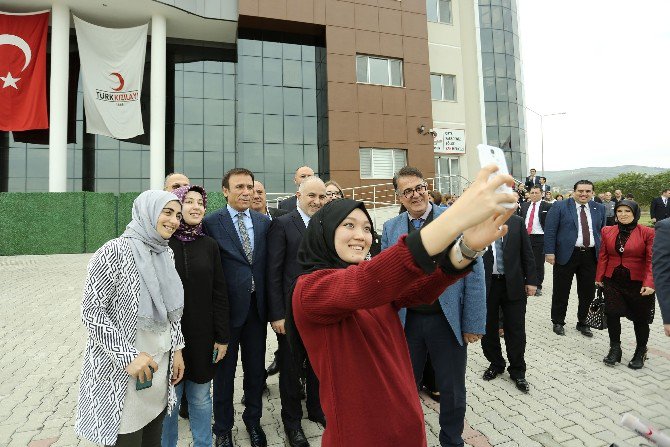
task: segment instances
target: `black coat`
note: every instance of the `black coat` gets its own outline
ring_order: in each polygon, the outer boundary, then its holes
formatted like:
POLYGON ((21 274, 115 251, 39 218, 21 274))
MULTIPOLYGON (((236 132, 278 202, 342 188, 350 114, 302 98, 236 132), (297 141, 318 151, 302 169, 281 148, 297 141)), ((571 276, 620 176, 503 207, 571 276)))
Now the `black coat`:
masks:
POLYGON ((276 218, 286 214, 290 212, 288 211, 283 209, 268 207, 267 209, 270 215, 271 219, 276 219, 276 218))
POLYGON ((652 253, 652 269, 656 295, 661 311, 664 324, 670 324, 670 220, 665 220, 658 222, 655 226, 655 235, 652 253))
POLYGON ((654 218, 658 221, 662 220, 666 218, 670 217, 670 199, 668 199, 667 206, 663 204, 663 200, 661 197, 657 197, 652 200, 650 207, 650 217, 654 218))
POLYGON ((217 242, 205 235, 191 242, 183 242, 173 237, 168 242, 174 252, 176 268, 184 288, 184 309, 181 323, 186 346, 183 351, 185 366, 185 379, 198 383, 206 383, 214 377, 215 369, 212 360, 214 342, 226 344, 229 338, 229 306, 226 283, 221 262, 217 242))
MULTIPOLYGON (((538 202, 540 204, 538 212, 539 214, 540 224, 543 230, 544 230, 546 218, 548 212, 552 205, 542 200, 538 202)), ((519 214, 522 218, 525 224, 527 214, 533 202, 524 202, 520 204, 520 210, 519 214)))
POLYGON ((282 200, 279 204, 278 208, 282 210, 291 211, 293 211, 297 209, 297 196, 294 195, 286 199, 282 200))
POLYGON ((270 322, 285 319, 286 308, 292 300, 290 294, 294 280, 303 271, 297 259, 297 255, 306 227, 298 210, 297 209, 273 220, 267 236, 267 265, 266 278, 268 318, 270 322))
MULTIPOLYGON (((526 299, 525 285, 537 285, 537 280, 535 264, 532 248, 529 236, 524 226, 524 221, 520 216, 512 215, 506 223, 508 226, 508 232, 503 239, 503 262, 508 298, 510 300, 526 299)), ((490 248, 485 254, 483 258, 484 262, 487 294, 490 292, 491 284, 491 277, 493 269, 493 255, 490 248)))

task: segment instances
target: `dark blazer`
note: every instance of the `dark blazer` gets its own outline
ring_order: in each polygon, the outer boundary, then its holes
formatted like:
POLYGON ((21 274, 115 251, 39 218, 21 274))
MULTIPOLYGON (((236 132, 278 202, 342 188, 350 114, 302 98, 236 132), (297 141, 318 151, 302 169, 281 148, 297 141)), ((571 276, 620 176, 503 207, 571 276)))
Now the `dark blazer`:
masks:
POLYGON ((279 217, 288 213, 289 213, 289 211, 277 208, 268 207, 267 209, 270 215, 271 219, 275 219, 279 217))
POLYGON ((655 235, 652 253, 652 270, 656 295, 662 314, 664 324, 670 324, 670 219, 666 219, 658 222, 655 226, 655 235))
POLYGON ((205 217, 203 224, 205 232, 218 243, 222 265, 228 288, 228 295, 230 306, 230 323, 233 328, 241 327, 245 323, 251 304, 251 292, 252 274, 255 284, 255 292, 259 316, 262 321, 267 321, 265 278, 267 245, 266 237, 271 221, 268 217, 250 209, 254 233, 253 265, 248 262, 234 224, 226 206, 205 217))
POLYGON ((169 245, 174 253, 174 261, 184 289, 184 306, 181 324, 186 346, 183 351, 183 356, 186 366, 184 378, 196 383, 205 383, 213 379, 216 365, 212 363, 212 355, 213 343, 227 344, 229 340, 229 307, 227 286, 220 258, 218 244, 210 237, 204 236, 190 242, 183 242, 174 237, 170 238, 169 245))
POLYGON ((663 203, 662 197, 657 197, 652 200, 650 207, 650 217, 654 218, 658 221, 665 219, 670 217, 670 199, 668 199, 668 203, 666 207, 663 203))
POLYGON ((292 286, 295 279, 302 271, 297 259, 298 250, 306 229, 303 219, 297 209, 273 220, 267 236, 268 248, 267 271, 267 288, 268 316, 270 322, 285 319, 286 309, 290 302, 292 286))
MULTIPOLYGON (((539 210, 535 212, 539 213, 540 224, 543 230, 544 230, 546 218, 548 212, 552 205, 540 199, 539 204, 539 210)), ((520 205, 520 214, 525 224, 526 217, 529 210, 533 202, 522 202, 520 205)))
MULTIPOLYGON (((537 285, 535 262, 529 236, 524 226, 524 221, 520 216, 512 215, 506 223, 508 227, 508 232, 503 239, 503 261, 508 300, 518 300, 526 298, 525 285, 537 285)), ((490 248, 484 255, 484 263, 487 297, 491 287, 491 277, 493 269, 493 255, 490 248)))
POLYGON ((278 207, 279 209, 289 211, 289 212, 297 209, 297 195, 296 197, 295 195, 283 200, 280 202, 278 207))
MULTIPOLYGON (((545 254, 554 254, 558 263, 562 265, 567 264, 571 257, 578 237, 579 224, 575 201, 572 197, 570 199, 555 202, 552 206, 547 215, 545 223, 545 227, 544 250, 545 254)), ((594 236, 594 244, 597 258, 599 252, 601 240, 601 230, 606 224, 606 213, 604 205, 589 200, 587 205, 590 211, 593 225, 592 231, 594 236)))
POLYGON ((543 193, 543 194, 548 191, 551 191, 551 187, 550 185, 545 183, 544 185, 540 184, 536 185, 540 187, 543 193))
POLYGON ((533 180, 530 176, 526 177, 524 184, 525 184, 526 190, 528 190, 529 191, 532 186, 539 185, 540 183, 540 176, 536 175, 533 180))

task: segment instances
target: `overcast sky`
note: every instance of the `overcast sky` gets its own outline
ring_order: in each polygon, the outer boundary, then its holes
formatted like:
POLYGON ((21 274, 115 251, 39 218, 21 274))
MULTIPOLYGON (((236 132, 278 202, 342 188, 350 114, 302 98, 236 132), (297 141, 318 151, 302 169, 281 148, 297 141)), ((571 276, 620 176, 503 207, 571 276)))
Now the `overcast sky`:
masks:
MULTIPOLYGON (((519 24, 525 88, 525 105, 542 114, 564 112, 568 114, 544 118, 544 170, 563 170, 581 167, 631 164, 670 168, 670 23, 670 0, 644 0, 636 2, 617 0, 516 0, 519 7, 519 24)), ((529 164, 541 170, 541 143, 540 118, 527 111, 529 164)))

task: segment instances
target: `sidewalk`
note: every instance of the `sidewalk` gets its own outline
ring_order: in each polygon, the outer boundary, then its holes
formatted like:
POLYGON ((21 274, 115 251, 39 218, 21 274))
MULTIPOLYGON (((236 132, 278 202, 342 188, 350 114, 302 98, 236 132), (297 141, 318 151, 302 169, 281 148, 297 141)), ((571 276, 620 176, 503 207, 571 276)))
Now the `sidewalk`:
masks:
MULTIPOLYGON (((659 311, 651 328, 648 360, 643 370, 633 371, 625 366, 632 356, 635 346, 632 324, 624 321, 622 338, 624 353, 622 364, 610 369, 601 362, 609 347, 607 333, 596 331, 593 339, 584 338, 574 329, 576 309, 576 293, 573 286, 565 338, 552 333, 549 317, 551 294, 551 267, 548 265, 543 297, 530 297, 527 315, 528 346, 526 352, 530 393, 524 394, 517 390, 507 374, 488 383, 480 378, 487 366, 479 344, 471 346, 468 367, 468 406, 465 436, 468 445, 509 447, 556 446, 608 446, 615 441, 620 447, 640 444, 644 440, 618 424, 622 414, 628 412, 648 420, 658 428, 670 434, 670 338, 664 337, 659 311)), ((77 383, 86 336, 80 320, 80 301, 89 255, 53 255, 39 256, 0 257, 0 366, 0 446, 34 447, 92 445, 75 437, 73 429, 78 387, 77 383)), ((270 446, 284 446, 277 375, 268 379, 269 393, 266 397, 262 421, 270 446)), ((438 404, 424 397, 428 446, 439 446, 438 404)), ((313 447, 320 446, 321 427, 305 419, 302 425, 313 447)), ((247 434, 239 416, 235 434, 239 447, 249 446, 247 434)), ((180 419, 180 446, 190 446, 188 422, 180 419)), ((235 406, 237 414, 241 413, 241 366, 236 383, 235 406)), ((276 346, 276 337, 269 335, 267 354, 268 364, 276 346)))

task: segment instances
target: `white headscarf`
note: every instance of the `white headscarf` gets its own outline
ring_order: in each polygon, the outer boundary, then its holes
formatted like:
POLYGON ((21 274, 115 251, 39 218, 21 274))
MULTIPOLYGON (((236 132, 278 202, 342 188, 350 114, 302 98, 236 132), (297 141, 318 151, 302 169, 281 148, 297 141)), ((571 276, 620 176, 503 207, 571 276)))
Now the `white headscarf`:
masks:
POLYGON ((179 201, 178 197, 170 192, 155 190, 149 190, 142 193, 134 200, 132 211, 132 219, 121 236, 129 241, 140 280, 140 289, 138 309, 138 328, 155 332, 162 332, 169 328, 170 323, 177 321, 181 318, 184 304, 184 297, 183 286, 174 264, 167 251, 168 245, 168 240, 162 238, 156 229, 158 219, 165 205, 171 201, 179 201))

